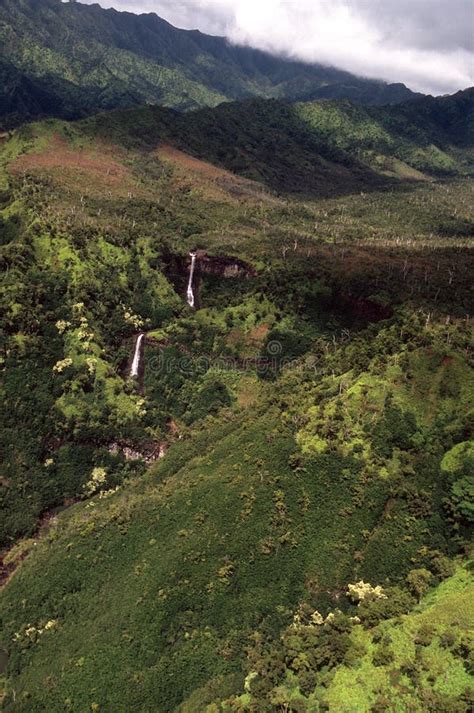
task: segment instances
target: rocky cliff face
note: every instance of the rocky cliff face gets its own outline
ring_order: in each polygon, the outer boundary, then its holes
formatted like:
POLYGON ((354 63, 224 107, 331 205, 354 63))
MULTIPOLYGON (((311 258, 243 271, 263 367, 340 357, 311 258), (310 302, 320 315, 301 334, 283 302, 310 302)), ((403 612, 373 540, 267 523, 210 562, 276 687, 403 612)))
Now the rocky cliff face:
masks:
MULTIPOLYGON (((251 264, 233 256, 215 256, 207 254, 205 250, 197 250, 194 277, 193 281, 196 298, 196 307, 200 307, 199 296, 199 290, 202 279, 208 276, 213 276, 232 279, 245 279, 256 276, 257 272, 251 264)), ((178 293, 185 297, 191 262, 190 255, 185 256, 173 254, 169 254, 164 257, 164 267, 166 275, 178 293)))
POLYGON ((246 278, 256 276, 256 271, 252 266, 241 259, 229 256, 210 256, 204 251, 197 251, 197 259, 196 263, 197 269, 197 273, 201 275, 214 275, 226 278, 246 278))

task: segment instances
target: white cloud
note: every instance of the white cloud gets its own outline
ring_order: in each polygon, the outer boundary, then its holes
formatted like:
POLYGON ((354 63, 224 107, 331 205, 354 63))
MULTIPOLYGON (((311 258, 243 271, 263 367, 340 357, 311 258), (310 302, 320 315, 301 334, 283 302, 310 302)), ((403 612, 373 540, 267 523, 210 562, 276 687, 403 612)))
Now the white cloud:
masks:
POLYGON ((391 82, 403 81, 412 89, 436 94, 456 91, 474 84, 474 49, 472 36, 474 5, 473 0, 147 0, 100 0, 101 6, 140 12, 154 12, 177 26, 227 36, 232 42, 247 45, 308 62, 317 62, 341 68, 362 76, 381 78, 391 82))

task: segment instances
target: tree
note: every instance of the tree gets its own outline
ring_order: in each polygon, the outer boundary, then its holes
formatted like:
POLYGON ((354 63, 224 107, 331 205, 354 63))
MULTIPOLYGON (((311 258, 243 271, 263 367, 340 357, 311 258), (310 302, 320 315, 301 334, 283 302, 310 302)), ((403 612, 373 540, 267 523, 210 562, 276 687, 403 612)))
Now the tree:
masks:
POLYGON ((448 501, 449 509, 451 509, 456 520, 463 520, 468 523, 474 522, 474 441, 467 441, 459 443, 445 454, 441 462, 441 471, 450 486, 450 495, 448 501))
POLYGON ((414 569, 409 572, 406 578, 407 584, 410 590, 417 599, 420 600, 424 594, 428 591, 432 578, 431 572, 424 568, 414 569))

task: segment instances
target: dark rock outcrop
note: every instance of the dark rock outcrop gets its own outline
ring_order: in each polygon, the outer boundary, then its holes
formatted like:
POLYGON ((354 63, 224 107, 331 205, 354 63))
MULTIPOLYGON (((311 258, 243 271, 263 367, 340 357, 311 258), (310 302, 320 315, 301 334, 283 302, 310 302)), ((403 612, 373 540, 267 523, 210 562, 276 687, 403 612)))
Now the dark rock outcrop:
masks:
MULTIPOLYGON (((197 249, 196 254, 195 272, 193 282, 196 295, 196 306, 200 306, 199 299, 199 291, 201 280, 207 276, 213 276, 232 279, 244 279, 257 276, 257 272, 252 265, 237 257, 220 255, 209 255, 206 251, 197 249)), ((177 292, 185 296, 188 282, 191 259, 189 255, 184 256, 170 253, 163 256, 164 270, 167 277, 173 285, 177 292)))

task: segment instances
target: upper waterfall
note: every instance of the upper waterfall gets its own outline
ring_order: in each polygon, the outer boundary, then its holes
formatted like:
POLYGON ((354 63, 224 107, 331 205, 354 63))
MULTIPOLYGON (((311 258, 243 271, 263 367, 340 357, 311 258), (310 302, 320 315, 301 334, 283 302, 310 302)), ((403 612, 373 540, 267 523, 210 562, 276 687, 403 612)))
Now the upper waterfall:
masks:
POLYGON ((190 269, 189 280, 187 290, 187 301, 190 306, 194 308, 195 301, 193 289, 193 278, 195 267, 196 255, 195 251, 190 253, 191 259, 191 264, 190 269))

